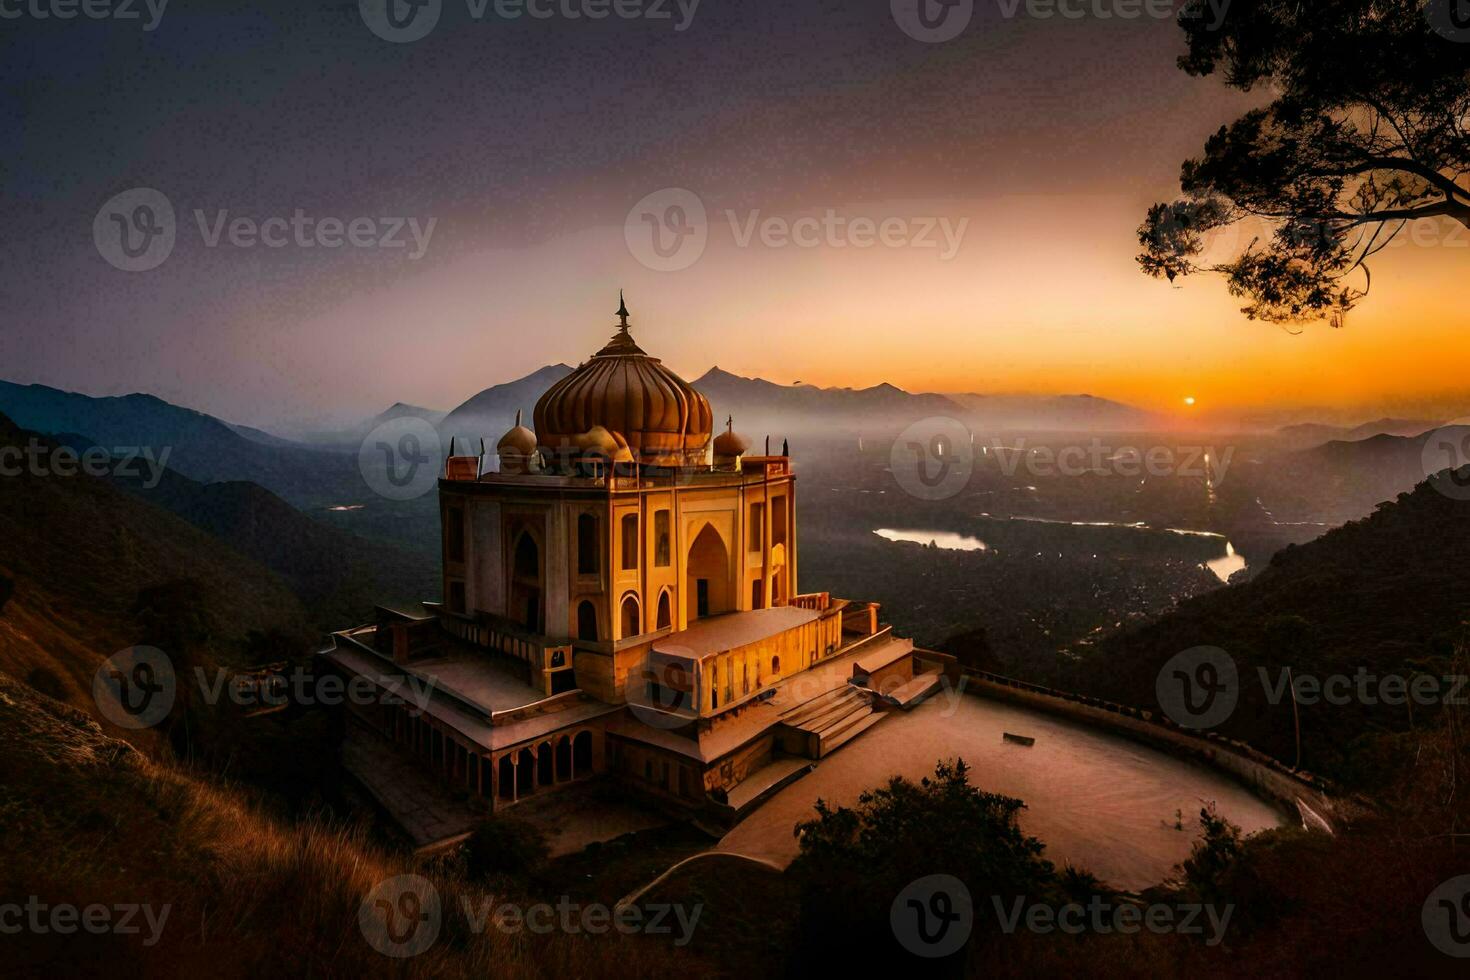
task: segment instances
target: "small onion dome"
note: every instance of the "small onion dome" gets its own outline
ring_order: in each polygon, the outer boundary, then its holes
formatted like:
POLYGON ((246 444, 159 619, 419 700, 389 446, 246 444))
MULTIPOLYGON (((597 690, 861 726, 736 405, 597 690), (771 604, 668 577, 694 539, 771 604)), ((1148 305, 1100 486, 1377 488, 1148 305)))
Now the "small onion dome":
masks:
POLYGON ((620 449, 626 449, 626 441, 620 446, 618 440, 611 431, 600 425, 595 425, 585 432, 573 437, 572 445, 583 454, 601 456, 611 459, 618 455, 620 449))
POLYGON ((524 471, 528 462, 537 449, 537 441, 534 432, 521 424, 521 414, 518 410, 515 425, 497 442, 497 451, 502 463, 501 470, 508 472, 524 471))
POLYGON ((618 448, 611 458, 614 463, 632 463, 636 460, 626 439, 620 432, 612 431, 612 435, 618 446, 618 448))
POLYGON ((499 441, 497 445, 497 452, 501 455, 512 455, 529 456, 536 450, 537 444, 535 434, 532 430, 521 424, 521 414, 518 410, 515 426, 506 432, 499 441))
POLYGON ((715 457, 737 457, 746 454, 749 448, 749 443, 744 437, 734 432, 733 427, 733 417, 727 419, 727 430, 715 438, 713 445, 715 457))

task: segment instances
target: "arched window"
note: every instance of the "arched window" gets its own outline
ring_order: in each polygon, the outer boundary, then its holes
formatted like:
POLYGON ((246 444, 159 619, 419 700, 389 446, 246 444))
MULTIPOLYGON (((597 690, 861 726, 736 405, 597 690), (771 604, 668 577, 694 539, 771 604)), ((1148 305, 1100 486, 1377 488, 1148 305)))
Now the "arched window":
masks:
POLYGON ((657 614, 657 629, 663 629, 671 626, 671 608, 670 595, 668 591, 664 591, 661 595, 659 600, 657 614))
POLYGON ((599 639, 597 615, 594 603, 590 600, 584 600, 579 604, 577 613, 578 629, 578 639, 585 641, 595 641, 599 639))
POLYGON ((626 638, 639 635, 641 631, 639 604, 636 597, 630 594, 624 600, 622 604, 622 637, 626 638))
POLYGON ((582 513, 577 520, 577 566, 579 574, 588 575, 598 574, 600 570, 600 545, 597 516, 582 513))
POLYGON ((633 570, 638 568, 639 543, 638 518, 636 514, 627 514, 621 520, 621 566, 623 570, 633 570))
POLYGON ((780 671, 780 661, 779 656, 773 656, 771 662, 771 672, 774 677, 779 677, 780 671))

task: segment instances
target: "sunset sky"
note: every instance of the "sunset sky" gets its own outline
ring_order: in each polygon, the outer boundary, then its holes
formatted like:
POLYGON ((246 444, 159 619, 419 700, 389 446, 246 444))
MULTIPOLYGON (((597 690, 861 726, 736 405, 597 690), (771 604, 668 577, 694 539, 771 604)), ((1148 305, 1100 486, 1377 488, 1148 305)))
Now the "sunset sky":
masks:
POLYGON ((1168 286, 1138 272, 1136 230, 1149 203, 1174 195, 1179 163, 1257 98, 1179 73, 1180 32, 1170 20, 1007 19, 987 0, 958 39, 931 45, 906 36, 883 0, 784 3, 702 0, 684 31, 673 20, 473 20, 462 0, 447 0, 436 29, 416 43, 390 44, 367 30, 356 3, 177 4, 152 31, 114 22, 7 21, 3 35, 3 216, 10 246, 0 276, 0 377, 107 395, 142 390, 237 421, 290 428, 355 418, 404 400, 446 410, 486 386, 592 353, 611 333, 619 288, 626 289, 639 343, 691 379, 712 366, 782 382, 864 386, 886 381, 911 390, 1083 392, 1199 417, 1303 406, 1352 414, 1459 415, 1470 409, 1470 307, 1464 301, 1470 234, 1451 225, 1389 250, 1375 263, 1372 293, 1341 331, 1308 324, 1301 334, 1245 320, 1217 278, 1168 286), (291 218, 298 209, 312 219, 407 218, 434 229, 420 258, 403 249, 208 244, 196 220, 291 218), (139 186, 159 190, 176 210, 176 245, 160 267, 132 274, 112 267, 94 244, 93 219, 112 196, 139 186), (640 227, 636 204, 675 187, 694 192, 709 217, 704 252, 677 272, 651 269, 628 240, 640 227), (811 248, 741 237, 762 221, 829 215, 928 233, 938 247, 823 240, 811 248))

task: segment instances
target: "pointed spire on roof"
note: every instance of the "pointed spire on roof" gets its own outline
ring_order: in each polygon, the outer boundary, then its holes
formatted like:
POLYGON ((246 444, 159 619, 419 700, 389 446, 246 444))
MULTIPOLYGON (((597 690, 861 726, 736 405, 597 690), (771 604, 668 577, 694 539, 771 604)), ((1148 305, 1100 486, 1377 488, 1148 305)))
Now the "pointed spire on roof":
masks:
POLYGON ((620 291, 620 307, 616 314, 620 319, 617 332, 606 346, 598 352, 597 356, 644 355, 645 353, 636 343, 631 336, 629 319, 630 315, 627 309, 622 289, 620 291))

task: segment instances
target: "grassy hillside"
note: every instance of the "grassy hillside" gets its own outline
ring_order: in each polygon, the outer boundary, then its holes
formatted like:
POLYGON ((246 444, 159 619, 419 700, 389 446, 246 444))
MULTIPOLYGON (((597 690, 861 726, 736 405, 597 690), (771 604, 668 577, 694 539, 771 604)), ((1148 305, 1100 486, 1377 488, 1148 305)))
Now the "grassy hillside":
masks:
POLYGON ((0 839, 7 843, 0 871, 0 895, 35 896, 46 904, 138 903, 152 906, 163 927, 135 935, 39 934, 28 931, 5 939, 7 975, 72 976, 293 976, 516 977, 623 976, 701 969, 689 954, 646 936, 504 934, 491 928, 476 933, 459 910, 461 902, 516 901, 520 896, 490 893, 443 869, 419 865, 370 844, 362 831, 317 820, 287 822, 230 786, 152 761, 126 742, 107 737, 91 719, 0 674, 0 839), (442 930, 432 948, 410 959, 389 959, 371 947, 359 925, 359 906, 383 879, 414 872, 430 879, 444 908, 442 930))
MULTIPOLYGON (((415 552, 376 540, 370 540, 314 520, 268 490, 253 483, 241 481, 204 484, 167 470, 153 487, 146 478, 115 478, 119 485, 138 498, 172 512, 279 575, 304 604, 314 624, 326 631, 349 627, 369 620, 375 604, 436 598, 440 590, 437 548, 431 546, 415 552)), ((432 536, 429 545, 437 546, 437 536, 432 536)))
MULTIPOLYGON (((1468 665, 1456 662, 1453 650, 1470 616, 1470 503, 1450 498, 1427 483, 1372 513, 1306 544, 1285 549, 1254 580, 1191 599, 1155 622, 1111 636, 1067 669, 1059 683, 1090 694, 1148 708, 1157 708, 1155 681, 1164 662, 1186 649, 1203 645, 1222 647, 1239 665, 1241 685, 1239 706, 1219 729, 1292 763, 1296 754, 1291 696, 1272 705, 1258 672, 1265 668, 1270 684, 1278 684, 1285 667, 1299 676, 1357 675, 1361 669, 1368 677, 1464 674, 1468 665)), ((1301 704, 1302 767, 1351 784, 1370 784, 1380 777, 1376 743, 1380 736, 1422 728, 1438 714, 1434 707, 1363 703, 1355 680, 1350 704, 1301 704)))
MULTIPOLYGON (((43 459, 41 476, 22 465, 20 475, 0 477, 0 576, 13 581, 13 594, 0 611, 0 668, 76 705, 89 705, 92 674, 103 659, 130 645, 160 640, 160 619, 185 615, 206 656, 226 665, 308 654, 316 635, 300 602, 277 576, 186 521, 135 498, 100 479, 84 475, 58 475, 43 459), (274 637, 269 649, 261 649, 265 637, 274 637)), ((0 415, 0 446, 26 445, 32 437, 0 415)))

